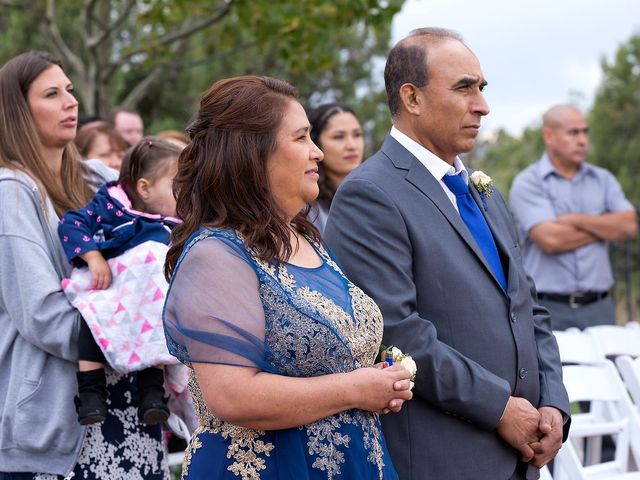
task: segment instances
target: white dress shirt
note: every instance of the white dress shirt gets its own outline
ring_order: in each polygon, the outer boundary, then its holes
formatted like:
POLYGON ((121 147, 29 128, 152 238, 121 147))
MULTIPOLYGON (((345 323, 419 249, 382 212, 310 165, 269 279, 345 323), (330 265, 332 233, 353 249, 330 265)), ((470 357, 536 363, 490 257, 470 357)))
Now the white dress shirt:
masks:
POLYGON ((399 130, 394 127, 391 128, 390 135, 419 160, 439 183, 447 196, 457 210, 458 209, 455 195, 451 191, 442 180, 445 175, 461 175, 464 181, 468 186, 468 173, 464 165, 458 156, 455 157, 453 167, 449 164, 399 130))

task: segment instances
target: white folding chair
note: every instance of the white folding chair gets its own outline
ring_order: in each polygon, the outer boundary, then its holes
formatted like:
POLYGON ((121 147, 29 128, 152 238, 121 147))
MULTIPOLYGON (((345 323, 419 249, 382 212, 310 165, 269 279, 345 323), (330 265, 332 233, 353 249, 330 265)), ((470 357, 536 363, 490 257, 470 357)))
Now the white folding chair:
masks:
POLYGON ((568 365, 563 367, 563 379, 571 402, 584 401, 590 402, 591 408, 588 412, 573 415, 569 439, 563 446, 557 456, 554 465, 554 475, 555 479, 582 480, 609 479, 640 479, 640 471, 630 471, 630 464, 637 465, 640 458, 640 419, 614 366, 609 360, 602 363, 593 365, 568 365), (592 437, 600 437, 604 435, 613 435, 615 442, 615 455, 612 461, 592 464, 594 456, 585 451, 584 444, 586 439, 592 437))
POLYGON ((553 480, 553 478, 547 466, 544 466, 544 467, 540 469, 540 475, 539 480, 553 480))
MULTIPOLYGON (((563 365, 572 364, 580 364, 589 365, 600 364, 604 362, 606 358, 599 344, 594 336, 586 333, 578 328, 573 327, 562 331, 552 331, 558 344, 561 361, 563 365)), ((589 463, 599 463, 601 456, 603 438, 594 436, 584 441, 580 447, 584 449, 589 463)))
POLYGON ((561 361, 564 364, 595 364, 603 362, 606 358, 599 344, 594 337, 576 328, 572 328, 562 331, 552 331, 558 344, 561 361))
POLYGON ((616 365, 624 381, 624 383, 637 409, 640 414, 640 357, 633 359, 625 354, 616 358, 616 365))
MULTIPOLYGON (((173 433, 182 438, 188 442, 191 438, 191 433, 183 419, 173 413, 171 413, 167 421, 169 427, 173 433)), ((167 459, 169 467, 181 465, 184 458, 184 451, 180 452, 175 452, 169 453, 167 459)))
POLYGON ((599 325, 585 329, 585 333, 592 336, 595 339, 604 355, 609 357, 613 357, 621 355, 628 355, 632 357, 636 357, 640 356, 640 329, 636 328, 616 325, 599 325))

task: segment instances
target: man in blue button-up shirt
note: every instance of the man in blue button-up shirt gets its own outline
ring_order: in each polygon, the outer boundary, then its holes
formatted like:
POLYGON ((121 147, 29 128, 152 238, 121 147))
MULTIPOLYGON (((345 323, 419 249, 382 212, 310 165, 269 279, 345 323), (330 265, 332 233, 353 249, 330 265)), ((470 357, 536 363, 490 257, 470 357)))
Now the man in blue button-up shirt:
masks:
POLYGON ((587 122, 582 114, 573 106, 559 105, 551 108, 544 114, 542 131, 546 149, 541 159, 529 166, 515 178, 510 194, 511 206, 519 228, 523 244, 525 269, 534 279, 539 295, 539 303, 549 308, 553 329, 561 330, 571 327, 585 328, 597 324, 613 324, 615 320, 615 306, 608 293, 614 281, 609 260, 608 244, 612 241, 624 241, 635 237, 637 228, 635 209, 625 197, 618 182, 608 170, 585 163, 589 142, 587 122))

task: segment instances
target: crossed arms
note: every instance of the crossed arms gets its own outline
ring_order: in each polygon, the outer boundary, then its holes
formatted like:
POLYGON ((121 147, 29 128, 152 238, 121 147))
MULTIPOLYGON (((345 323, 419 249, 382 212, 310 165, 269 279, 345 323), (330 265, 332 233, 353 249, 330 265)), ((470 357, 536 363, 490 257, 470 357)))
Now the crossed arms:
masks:
POLYGON ((595 241, 608 241, 617 242, 633 239, 637 232, 637 222, 635 210, 617 212, 608 212, 598 215, 592 215, 576 213, 562 214, 558 215, 555 220, 544 221, 533 226, 528 232, 531 239, 544 253, 558 253, 571 251, 595 241))

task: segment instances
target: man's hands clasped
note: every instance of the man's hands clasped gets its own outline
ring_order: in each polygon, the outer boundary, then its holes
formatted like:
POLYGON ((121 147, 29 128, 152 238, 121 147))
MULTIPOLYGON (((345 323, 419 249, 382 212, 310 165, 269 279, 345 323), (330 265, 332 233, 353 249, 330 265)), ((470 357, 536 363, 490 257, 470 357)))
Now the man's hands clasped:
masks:
POLYGON ((553 407, 539 407, 540 419, 539 430, 541 434, 540 440, 529 445, 535 453, 531 463, 536 467, 541 468, 552 460, 560 449, 562 445, 563 427, 563 417, 559 410, 553 407))
POLYGON ((561 412, 553 407, 543 407, 536 409, 527 399, 511 396, 508 401, 502 418, 497 426, 497 432, 505 441, 515 448, 520 451, 522 461, 531 463, 538 468, 542 467, 555 457, 562 444, 562 436, 563 420, 561 412))

